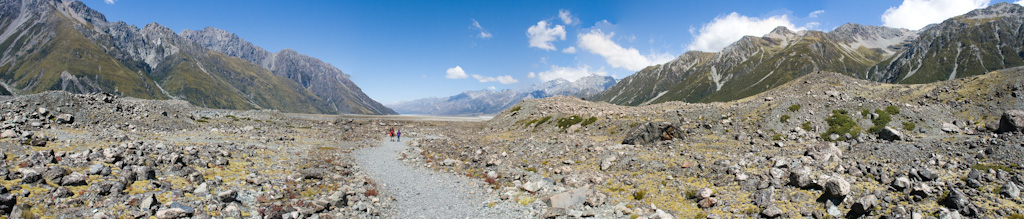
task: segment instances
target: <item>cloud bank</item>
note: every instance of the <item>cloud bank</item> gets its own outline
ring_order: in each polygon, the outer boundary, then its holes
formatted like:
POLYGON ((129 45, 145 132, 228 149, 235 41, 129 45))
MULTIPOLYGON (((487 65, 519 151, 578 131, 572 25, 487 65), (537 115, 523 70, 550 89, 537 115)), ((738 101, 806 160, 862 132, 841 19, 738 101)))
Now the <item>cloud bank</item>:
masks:
MULTIPOLYGON (((963 14, 975 9, 985 7, 989 4, 990 0, 904 0, 900 6, 888 8, 881 17, 884 26, 899 28, 904 28, 914 30, 918 30, 930 24, 941 22, 951 17, 963 14)), ((1021 0, 1017 2, 1021 5, 1021 0)))

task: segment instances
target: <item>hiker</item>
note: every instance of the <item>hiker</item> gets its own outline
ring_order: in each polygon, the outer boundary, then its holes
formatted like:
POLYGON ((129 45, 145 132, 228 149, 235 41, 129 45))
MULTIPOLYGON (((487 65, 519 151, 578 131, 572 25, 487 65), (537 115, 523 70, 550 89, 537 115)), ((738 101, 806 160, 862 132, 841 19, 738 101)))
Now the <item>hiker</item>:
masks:
POLYGON ((389 132, 390 140, 390 141, 394 142, 395 140, 395 134, 396 134, 394 130, 394 128, 391 128, 389 132))
POLYGON ((399 132, 398 130, 396 134, 397 138, 397 141, 401 142, 400 141, 401 133, 400 129, 399 132))

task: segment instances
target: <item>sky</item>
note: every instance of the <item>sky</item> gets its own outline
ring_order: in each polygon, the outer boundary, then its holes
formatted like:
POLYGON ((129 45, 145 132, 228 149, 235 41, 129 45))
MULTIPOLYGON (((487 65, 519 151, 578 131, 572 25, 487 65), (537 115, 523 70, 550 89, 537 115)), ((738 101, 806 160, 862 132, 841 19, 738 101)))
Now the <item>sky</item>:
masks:
MULTIPOLYGON (((104 14, 109 22, 120 21, 139 27, 155 22, 179 32, 186 29, 199 30, 209 26, 225 30, 272 52, 288 48, 322 60, 342 70, 370 97, 385 104, 431 97, 447 97, 469 90, 498 90, 519 88, 560 78, 572 81, 593 74, 621 79, 647 66, 665 63, 690 50, 716 52, 745 35, 762 36, 780 25, 795 30, 830 31, 846 23, 903 28, 918 30, 929 24, 1003 1, 997 0, 909 0, 743 1, 727 0, 705 1, 648 0, 630 1, 551 1, 547 0, 505 1, 422 0, 404 1, 294 1, 186 0, 164 1, 130 0, 82 0, 90 7, 104 14)), ((1024 0, 1013 0, 1016 4, 1024 4, 1024 0)))

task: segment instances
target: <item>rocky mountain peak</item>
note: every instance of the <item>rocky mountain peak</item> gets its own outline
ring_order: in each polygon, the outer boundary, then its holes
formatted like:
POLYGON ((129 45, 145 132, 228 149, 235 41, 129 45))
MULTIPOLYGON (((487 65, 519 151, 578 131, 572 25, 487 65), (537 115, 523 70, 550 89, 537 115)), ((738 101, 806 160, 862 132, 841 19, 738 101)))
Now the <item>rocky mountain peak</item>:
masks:
POLYGON ((894 53, 897 48, 889 48, 895 45, 900 44, 917 36, 917 32, 901 28, 894 28, 879 26, 869 26, 852 23, 847 23, 826 34, 829 38, 846 44, 851 49, 856 49, 860 47, 871 49, 881 49, 890 55, 894 53))
POLYGON ((1003 3, 998 3, 985 8, 973 10, 957 18, 966 19, 982 19, 1000 17, 1022 17, 1024 14, 1024 7, 1013 3, 1001 2, 1003 3))

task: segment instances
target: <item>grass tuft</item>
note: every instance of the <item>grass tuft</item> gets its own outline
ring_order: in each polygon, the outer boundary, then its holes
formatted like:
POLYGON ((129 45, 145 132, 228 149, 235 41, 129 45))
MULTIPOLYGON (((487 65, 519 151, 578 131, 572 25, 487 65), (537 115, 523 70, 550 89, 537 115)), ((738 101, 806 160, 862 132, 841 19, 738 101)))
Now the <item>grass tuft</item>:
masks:
POLYGON ((800 110, 801 108, 802 107, 798 104, 794 104, 787 108, 792 112, 796 112, 800 110))

